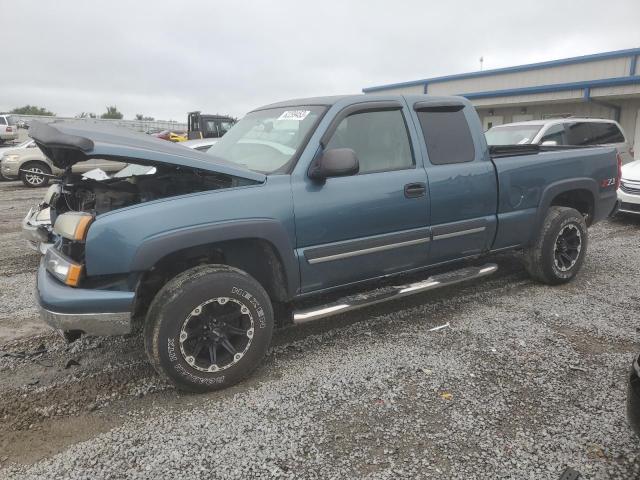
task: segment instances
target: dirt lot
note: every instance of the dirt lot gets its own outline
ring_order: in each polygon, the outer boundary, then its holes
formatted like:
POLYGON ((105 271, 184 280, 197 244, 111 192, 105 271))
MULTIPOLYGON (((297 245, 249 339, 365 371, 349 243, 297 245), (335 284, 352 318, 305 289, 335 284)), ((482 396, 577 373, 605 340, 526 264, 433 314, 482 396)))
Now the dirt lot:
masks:
POLYGON ((223 392, 197 396, 181 394, 161 382, 144 359, 140 338, 87 338, 68 346, 39 323, 32 295, 34 272, 40 258, 21 241, 18 224, 30 205, 38 202, 44 192, 8 182, 0 183, 0 301, 0 478, 480 478, 556 479, 564 468, 572 465, 588 479, 640 477, 640 443, 624 421, 625 376, 634 352, 639 352, 640 284, 640 218, 612 219, 592 228, 588 256, 580 277, 566 286, 551 288, 530 282, 517 255, 498 256, 499 273, 481 282, 462 285, 280 332, 265 363, 249 381, 223 392), (434 332, 430 328, 450 324, 434 332))

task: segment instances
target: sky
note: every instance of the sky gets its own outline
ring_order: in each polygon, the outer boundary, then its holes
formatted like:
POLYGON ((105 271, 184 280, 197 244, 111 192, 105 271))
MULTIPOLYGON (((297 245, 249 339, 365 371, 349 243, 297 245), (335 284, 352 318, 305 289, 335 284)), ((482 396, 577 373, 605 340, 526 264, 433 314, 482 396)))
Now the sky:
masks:
POLYGON ((73 116, 82 112, 104 113, 107 105, 116 105, 127 119, 138 113, 160 119, 186 121, 186 112, 195 110, 241 117, 255 107, 289 98, 362 92, 363 87, 479 70, 479 57, 484 57, 484 69, 489 69, 613 50, 640 47, 640 0, 539 0, 535 1, 413 0, 321 0, 221 1, 161 0, 0 0, 0 112, 28 104, 42 106, 62 116, 73 116))

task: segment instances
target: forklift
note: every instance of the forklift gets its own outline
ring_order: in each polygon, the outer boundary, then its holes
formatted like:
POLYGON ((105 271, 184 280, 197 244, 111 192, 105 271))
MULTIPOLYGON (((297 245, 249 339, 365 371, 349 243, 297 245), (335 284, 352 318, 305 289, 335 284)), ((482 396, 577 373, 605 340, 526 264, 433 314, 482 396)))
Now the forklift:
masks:
POLYGON ((219 115, 203 114, 200 111, 188 112, 188 139, 220 138, 236 123, 236 119, 228 116, 219 115))

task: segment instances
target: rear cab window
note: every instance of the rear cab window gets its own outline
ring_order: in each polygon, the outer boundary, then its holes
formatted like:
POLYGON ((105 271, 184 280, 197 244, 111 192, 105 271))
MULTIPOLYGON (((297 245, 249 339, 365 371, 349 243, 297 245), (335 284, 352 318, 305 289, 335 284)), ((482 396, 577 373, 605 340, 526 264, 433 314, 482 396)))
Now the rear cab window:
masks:
POLYGON ((419 108, 417 114, 426 145, 430 163, 434 165, 454 164, 474 161, 475 155, 475 148, 468 122, 464 113, 464 106, 439 106, 419 108))
POLYGON ((7 117, 0 116, 0 125, 6 125, 8 124, 6 118, 7 117))

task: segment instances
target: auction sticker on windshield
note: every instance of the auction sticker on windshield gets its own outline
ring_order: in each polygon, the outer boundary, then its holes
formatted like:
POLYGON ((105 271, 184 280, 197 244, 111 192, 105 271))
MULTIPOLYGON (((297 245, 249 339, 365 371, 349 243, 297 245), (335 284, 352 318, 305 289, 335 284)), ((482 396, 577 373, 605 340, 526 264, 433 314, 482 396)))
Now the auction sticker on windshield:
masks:
POLYGON ((307 117, 310 112, 309 110, 289 110, 283 112, 277 120, 287 120, 302 121, 307 117))

